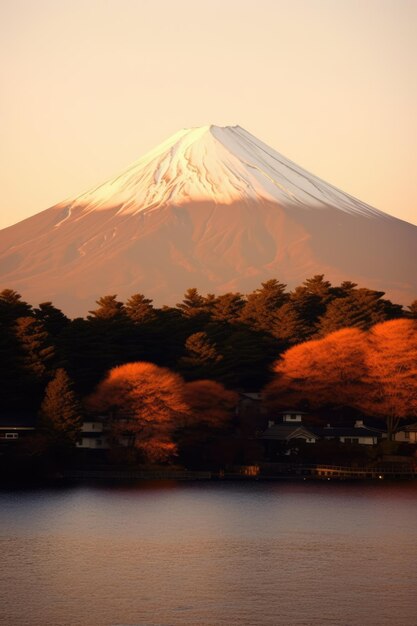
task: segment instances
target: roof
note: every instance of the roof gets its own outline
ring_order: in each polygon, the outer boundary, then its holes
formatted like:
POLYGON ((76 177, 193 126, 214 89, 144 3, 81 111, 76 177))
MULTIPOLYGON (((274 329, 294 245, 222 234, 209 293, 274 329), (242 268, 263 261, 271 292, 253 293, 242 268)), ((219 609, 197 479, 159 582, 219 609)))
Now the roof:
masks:
POLYGON ((415 422, 410 424, 404 425, 400 425, 397 430, 397 432, 400 431, 413 432, 417 432, 417 422, 415 422))
POLYGON ((261 392, 251 392, 241 391, 239 392, 238 392, 241 397, 255 401, 261 401, 262 397, 262 396, 261 392))
POLYGON ((375 437, 382 434, 383 431, 375 428, 369 428, 365 426, 363 427, 326 427, 319 429, 315 429, 317 433, 319 430, 322 437, 338 437, 342 436, 349 437, 375 437))
POLYGON ((32 429, 36 427, 37 418, 35 414, 29 413, 15 413, 11 414, 0 414, 0 429, 17 429, 30 428, 32 429))
POLYGON ((281 424, 277 424, 270 427, 263 433, 261 437, 262 439, 277 440, 284 440, 303 437, 318 439, 318 435, 311 430, 300 424, 283 423, 281 424))

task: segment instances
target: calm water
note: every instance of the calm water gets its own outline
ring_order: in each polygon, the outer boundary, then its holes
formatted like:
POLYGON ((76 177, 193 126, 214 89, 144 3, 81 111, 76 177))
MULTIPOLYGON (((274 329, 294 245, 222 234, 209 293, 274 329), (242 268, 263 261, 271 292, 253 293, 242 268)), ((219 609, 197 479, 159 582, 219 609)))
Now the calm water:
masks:
POLYGON ((417 484, 342 485, 325 483, 211 484, 186 484, 164 483, 125 487, 81 487, 58 490, 0 491, 1 572, 0 577, 0 622, 9 625, 64 625, 233 626, 389 625, 394 626, 417 625, 417 484))

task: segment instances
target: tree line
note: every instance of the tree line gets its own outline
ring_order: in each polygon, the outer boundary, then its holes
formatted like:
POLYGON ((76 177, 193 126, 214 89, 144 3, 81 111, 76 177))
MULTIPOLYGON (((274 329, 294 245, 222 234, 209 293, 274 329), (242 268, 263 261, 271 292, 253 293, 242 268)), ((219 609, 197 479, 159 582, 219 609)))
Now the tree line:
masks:
MULTIPOLYGON (((67 397, 71 411, 62 407, 63 421, 73 422, 75 434, 83 411, 106 410, 108 414, 119 412, 118 418, 112 421, 112 436, 116 437, 123 412, 133 413, 135 391, 127 393, 127 388, 136 389, 130 382, 139 376, 139 386, 145 388, 146 372, 154 381, 168 377, 177 390, 176 401, 188 409, 171 413, 185 416, 181 428, 181 445, 198 439, 197 432, 230 425, 232 402, 228 390, 258 390, 271 382, 268 393, 273 405, 277 394, 287 402, 308 403, 313 407, 331 405, 320 386, 312 383, 318 356, 310 357, 310 370, 292 375, 282 369, 284 364, 297 362, 304 368, 308 346, 316 346, 321 355, 332 354, 327 339, 339 331, 352 349, 372 326, 392 320, 406 321, 417 318, 417 300, 407 309, 383 297, 385 293, 360 287, 349 281, 335 287, 321 275, 315 275, 290 292, 279 280, 268 280, 250 294, 230 293, 201 295, 196 288, 189 288, 176 306, 157 308, 144 294, 134 294, 124 303, 114 295, 103 296, 85 318, 70 319, 49 301, 33 307, 11 288, 0 292, 0 374, 2 378, 1 413, 33 412, 42 416, 44 430, 53 430, 51 420, 61 398, 67 397), (216 424, 208 422, 208 415, 219 415, 215 397, 225 400, 228 407, 216 424), (128 404, 112 404, 109 398, 116 397, 118 388, 128 404), (198 428, 193 416, 198 413, 202 416, 198 428), (295 388, 302 378, 302 390, 295 388)), ((154 437, 150 418, 129 426, 132 435, 141 442, 143 455, 155 458, 178 448, 178 419, 169 419, 160 424, 159 439, 154 437)), ((341 377, 339 387, 332 384, 332 362, 318 361, 329 382, 329 395, 342 385, 356 394, 357 389, 341 377)))

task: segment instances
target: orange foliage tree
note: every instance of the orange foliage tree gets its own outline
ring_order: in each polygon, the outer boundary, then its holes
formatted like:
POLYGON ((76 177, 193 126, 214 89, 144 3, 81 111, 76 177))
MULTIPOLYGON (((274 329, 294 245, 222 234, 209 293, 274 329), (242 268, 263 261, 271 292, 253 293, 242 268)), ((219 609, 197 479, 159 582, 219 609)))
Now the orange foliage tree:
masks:
POLYGON ((417 416, 417 320, 409 319, 399 319, 381 323, 373 327, 368 334, 365 361, 367 367, 365 379, 366 387, 366 393, 357 398, 357 406, 368 414, 385 419, 389 438, 395 433, 402 418, 417 416))
POLYGON ((186 424, 190 426, 195 426, 199 428, 206 428, 215 429, 224 428, 230 421, 237 403, 238 395, 236 392, 228 390, 220 383, 210 380, 198 380, 192 382, 186 383, 184 387, 184 398, 189 408, 186 424))
POLYGON ((229 424, 237 402, 237 393, 226 390, 221 384, 208 380, 204 380, 185 383, 181 376, 167 369, 145 362, 135 362, 113 368, 89 398, 87 404, 90 410, 103 413, 108 416, 113 441, 117 442, 127 436, 149 462, 165 461, 177 453, 177 443, 189 445, 201 441, 229 424))
POLYGON ((265 389, 266 402, 271 409, 287 405, 294 406, 305 400, 312 407, 322 407, 327 405, 356 407, 367 414, 386 420, 389 439, 397 429, 401 419, 417 415, 417 324, 416 320, 399 319, 378 324, 367 333, 353 328, 337 331, 320 340, 311 341, 294 347, 287 351, 275 366, 276 377, 265 389))
POLYGON ((99 385, 88 401, 89 407, 95 411, 102 412, 109 416, 111 431, 116 441, 122 436, 128 436, 149 462, 165 461, 176 453, 176 446, 173 440, 173 434, 179 422, 188 411, 183 392, 184 382, 180 376, 167 369, 145 362, 134 362, 113 368, 99 385))
POLYGON ((283 408, 287 406, 295 406, 303 401, 307 401, 310 407, 321 407, 327 405, 349 405, 353 399, 363 391, 364 379, 366 371, 365 359, 366 343, 366 337, 363 332, 355 328, 338 330, 322 339, 309 341, 298 345, 285 352, 281 359, 274 366, 276 377, 265 389, 266 404, 271 408, 283 408))
POLYGON ((185 461, 187 465, 202 467, 223 466, 226 461, 223 452, 223 446, 227 432, 231 426, 239 396, 236 392, 225 389, 222 384, 209 380, 198 380, 184 384, 184 397, 189 409, 182 426, 177 433, 177 439, 179 446, 181 458, 185 461))

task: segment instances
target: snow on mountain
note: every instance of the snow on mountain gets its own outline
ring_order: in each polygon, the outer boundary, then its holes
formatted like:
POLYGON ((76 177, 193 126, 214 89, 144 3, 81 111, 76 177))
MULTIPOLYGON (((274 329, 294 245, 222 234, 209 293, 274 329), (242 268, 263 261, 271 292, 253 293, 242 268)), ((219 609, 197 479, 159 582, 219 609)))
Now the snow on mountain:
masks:
POLYGON ((17 289, 32 303, 51 300, 71 315, 84 315, 99 296, 115 292, 122 299, 138 291, 152 297, 158 305, 177 303, 187 287, 196 286, 203 292, 250 291, 272 276, 293 286, 316 273, 323 273, 332 281, 352 280, 366 286, 382 290, 395 299, 407 303, 417 296, 417 280, 414 270, 417 260, 417 227, 378 211, 321 180, 287 159, 240 127, 205 126, 181 131, 137 161, 119 176, 75 198, 70 199, 0 232, 0 281, 3 286, 17 289))
POLYGON ((80 196, 73 201, 74 205, 83 204, 87 208, 96 210, 119 206, 120 213, 128 214, 151 209, 167 204, 178 205, 188 202, 211 201, 224 204, 252 200, 268 200, 273 202, 314 207, 336 206, 341 210, 369 214, 381 213, 333 187, 304 170, 275 151, 239 126, 221 127, 214 125, 181 130, 136 162, 119 176, 80 196))

